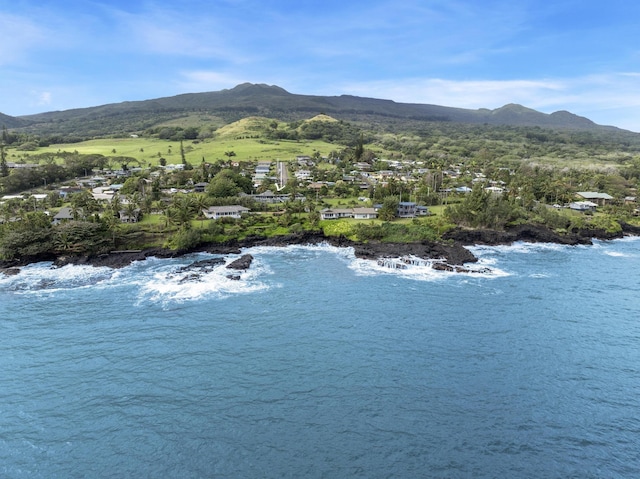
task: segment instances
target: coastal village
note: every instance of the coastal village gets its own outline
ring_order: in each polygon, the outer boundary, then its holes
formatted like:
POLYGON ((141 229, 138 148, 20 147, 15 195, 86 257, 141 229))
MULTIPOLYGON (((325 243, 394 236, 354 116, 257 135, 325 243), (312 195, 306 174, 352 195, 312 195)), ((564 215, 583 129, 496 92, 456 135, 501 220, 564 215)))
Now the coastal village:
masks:
MULTIPOLYGON (((439 171, 430 170, 422 162, 389 160, 359 161, 347 165, 349 169, 335 168, 329 180, 325 171, 317 168, 319 160, 326 163, 330 159, 299 156, 289 161, 229 161, 218 168, 228 169, 251 181, 251 193, 240 191, 233 195, 238 203, 229 203, 231 196, 224 197, 227 204, 210 205, 202 201, 194 216, 210 220, 225 218, 238 219, 255 211, 278 210, 284 205, 303 204, 309 199, 319 210, 320 220, 352 219, 357 220, 377 220, 383 204, 375 198, 375 189, 382 188, 397 193, 397 204, 392 216, 384 219, 406 219, 425 217, 432 214, 429 207, 456 202, 478 188, 494 196, 520 194, 511 190, 504 180, 487 177, 482 171, 472 171, 461 164, 453 164, 439 171)), ((118 205, 117 216, 122 223, 140 222, 145 214, 162 214, 175 195, 208 196, 211 176, 206 174, 186 175, 184 163, 146 168, 95 169, 62 185, 45 185, 27 193, 0 196, 0 222, 16 220, 11 214, 23 203, 27 209, 44 211, 54 224, 75 219, 82 219, 113 204, 118 205), (83 196, 83 202, 70 201, 77 196, 83 196), (83 208, 82 203, 89 200, 92 206, 83 208)), ((562 196, 569 200, 546 205, 552 208, 591 214, 608 205, 624 205, 638 215, 635 191, 631 189, 626 196, 616 197, 602 191, 584 191, 566 192, 562 196)), ((36 169, 39 164, 7 163, 9 169, 36 169)), ((499 171, 501 177, 513 175, 512 171, 499 171)), ((202 169, 213 167, 203 163, 202 169)))

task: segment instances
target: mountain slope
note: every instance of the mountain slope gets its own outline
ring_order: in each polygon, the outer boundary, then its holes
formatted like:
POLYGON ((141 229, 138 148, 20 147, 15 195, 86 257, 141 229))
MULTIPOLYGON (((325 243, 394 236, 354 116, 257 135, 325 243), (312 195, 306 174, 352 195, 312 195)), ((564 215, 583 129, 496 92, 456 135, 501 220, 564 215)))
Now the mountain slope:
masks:
POLYGON ((34 124, 29 129, 35 132, 53 133, 60 129, 86 135, 117 134, 121 132, 139 131, 164 121, 194 112, 204 112, 218 116, 228 123, 249 116, 259 116, 286 121, 306 119, 319 114, 325 114, 341 120, 355 121, 398 122, 432 121, 498 125, 531 126, 583 130, 614 129, 597 125, 588 119, 566 112, 547 114, 518 105, 510 104, 494 110, 484 109, 475 110, 423 104, 398 103, 391 100, 367 98, 348 95, 336 96, 320 96, 292 94, 277 86, 245 83, 232 88, 214 92, 192 93, 149 100, 126 102, 79 109, 44 113, 20 117, 19 120, 34 124))
POLYGON ((0 114, 0 127, 4 126, 7 128, 17 128, 26 126, 29 122, 19 118, 14 117, 1 113, 0 114))

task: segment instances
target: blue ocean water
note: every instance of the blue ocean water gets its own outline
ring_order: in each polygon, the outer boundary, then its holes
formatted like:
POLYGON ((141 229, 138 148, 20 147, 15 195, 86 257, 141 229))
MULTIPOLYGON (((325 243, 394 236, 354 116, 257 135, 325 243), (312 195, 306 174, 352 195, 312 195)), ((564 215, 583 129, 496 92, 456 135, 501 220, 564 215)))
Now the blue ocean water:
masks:
POLYGON ((419 477, 468 478, 640 478, 640 239, 625 239, 577 247, 543 244, 472 248, 492 273, 451 274, 416 265, 396 271, 354 257, 351 250, 326 246, 250 249, 255 263, 237 282, 227 278, 223 266, 191 283, 181 283, 180 267, 212 256, 203 254, 175 259, 150 259, 119 270, 72 265, 56 269, 45 263, 25 267, 18 276, 0 277, 0 478, 347 478, 419 477))

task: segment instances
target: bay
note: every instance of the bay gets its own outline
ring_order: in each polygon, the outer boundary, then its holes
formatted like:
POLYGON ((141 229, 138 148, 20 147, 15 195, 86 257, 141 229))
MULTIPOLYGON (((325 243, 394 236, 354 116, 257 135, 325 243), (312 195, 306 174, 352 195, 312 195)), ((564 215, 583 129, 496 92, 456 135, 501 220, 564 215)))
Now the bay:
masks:
POLYGON ((634 477, 640 475, 640 337, 639 314, 640 240, 631 238, 576 247, 543 244, 472 248, 490 273, 446 273, 420 265, 397 271, 355 258, 350 250, 325 246, 251 249, 254 265, 235 282, 222 266, 194 282, 182 282, 181 267, 212 255, 149 260, 118 270, 73 265, 55 269, 45 263, 25 267, 18 276, 0 277, 0 478, 139 477, 198 478, 215 477, 467 477, 471 478, 634 477))

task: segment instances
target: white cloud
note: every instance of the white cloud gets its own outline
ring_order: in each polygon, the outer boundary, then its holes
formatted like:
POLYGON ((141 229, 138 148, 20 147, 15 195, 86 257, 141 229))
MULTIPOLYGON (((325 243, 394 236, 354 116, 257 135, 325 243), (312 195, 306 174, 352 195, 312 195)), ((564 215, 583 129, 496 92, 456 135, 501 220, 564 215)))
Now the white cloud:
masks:
POLYGON ((48 91, 44 91, 37 94, 37 105, 40 106, 47 106, 52 104, 52 93, 48 91))

